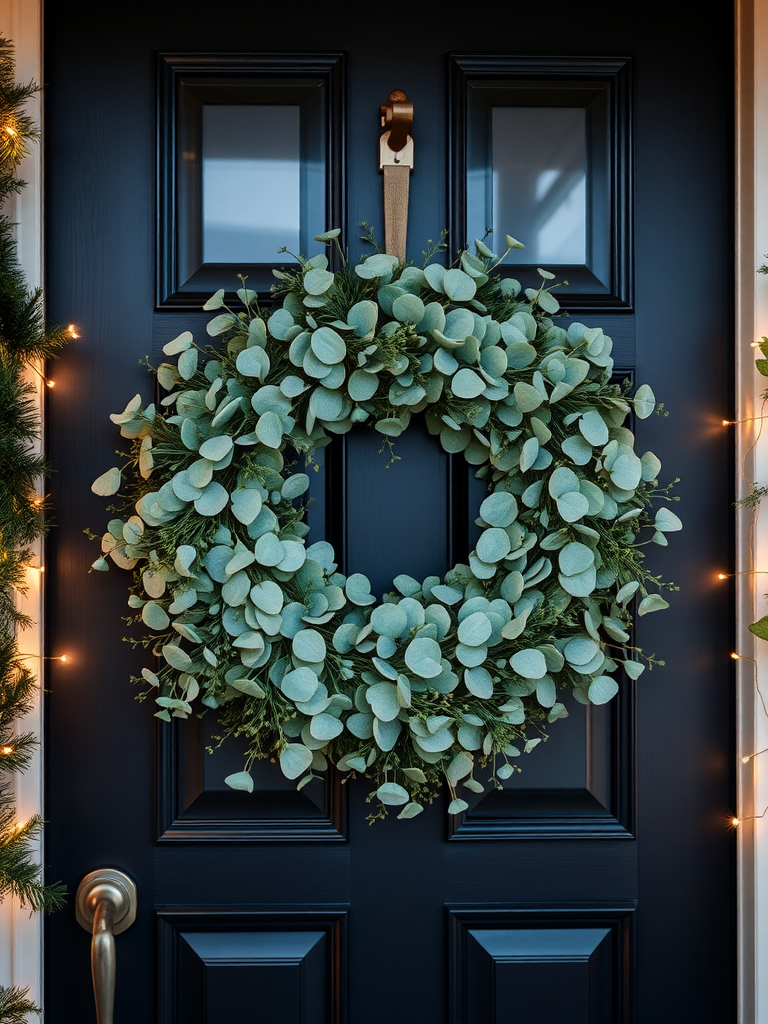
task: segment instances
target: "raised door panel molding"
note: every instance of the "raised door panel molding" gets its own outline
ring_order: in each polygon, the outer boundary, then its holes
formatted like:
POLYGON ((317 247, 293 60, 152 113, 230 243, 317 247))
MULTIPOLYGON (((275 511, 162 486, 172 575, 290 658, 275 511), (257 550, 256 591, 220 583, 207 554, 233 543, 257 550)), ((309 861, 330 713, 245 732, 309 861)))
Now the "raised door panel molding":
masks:
POLYGON ((158 917, 159 975, 159 1024, 245 1024, 250 1020, 279 1021, 283 1024, 339 1024, 344 1018, 342 974, 345 910, 313 912, 295 910, 237 911, 187 908, 159 912, 158 917))
POLYGON ((635 720, 635 685, 626 677, 617 696, 609 705, 585 707, 569 702, 569 717, 555 722, 548 728, 558 748, 556 752, 537 748, 513 761, 521 769, 506 781, 478 796, 462 789, 462 796, 470 805, 462 815, 452 816, 450 840, 561 839, 634 839, 636 823, 635 720))
POLYGON ((156 730, 157 842, 163 844, 185 842, 201 843, 240 842, 345 842, 345 796, 339 773, 331 767, 319 778, 297 792, 296 782, 285 778, 276 762, 256 761, 251 770, 255 787, 253 793, 231 790, 223 781, 227 775, 241 770, 244 751, 233 738, 217 750, 213 715, 202 720, 191 718, 183 722, 157 723, 156 730))
POLYGON ((490 1021, 523 1020, 552 1024, 629 1024, 632 986, 631 936, 633 907, 587 907, 569 908, 522 906, 511 908, 470 908, 450 909, 453 980, 449 1021, 453 1024, 486 1024, 490 1021))

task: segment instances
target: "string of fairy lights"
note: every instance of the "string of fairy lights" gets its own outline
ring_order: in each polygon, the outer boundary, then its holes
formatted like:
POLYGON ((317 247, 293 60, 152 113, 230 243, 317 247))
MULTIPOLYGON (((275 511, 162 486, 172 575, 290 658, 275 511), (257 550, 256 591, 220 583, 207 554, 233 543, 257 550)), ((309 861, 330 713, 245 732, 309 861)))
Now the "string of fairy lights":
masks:
MULTIPOLYGON (((755 485, 748 479, 745 470, 747 459, 754 450, 760 440, 764 421, 766 417, 763 413, 768 396, 768 390, 763 398, 760 414, 734 420, 722 419, 723 427, 752 423, 758 424, 753 440, 744 453, 741 463, 741 475, 749 496, 754 494, 755 485)), ((732 573, 717 573, 718 581, 744 576, 768 575, 768 570, 758 570, 754 568, 754 542, 760 504, 760 499, 752 503, 752 513, 749 528, 747 545, 750 568, 732 573)), ((734 651, 729 656, 736 662, 745 661, 754 665, 754 686, 764 712, 768 720, 768 707, 760 685, 757 660, 734 651)), ((768 814, 768 805, 759 813, 741 816, 737 815, 731 816, 728 823, 734 829, 746 822, 760 820, 768 814)), ((741 763, 746 765, 768 751, 768 746, 740 757, 741 763)), ((761 347, 761 341, 752 341, 751 348, 756 349, 761 347)))
MULTIPOLYGON (((72 656, 68 653, 46 656, 31 652, 19 652, 19 658, 39 659, 45 661, 54 661, 65 665, 72 664, 72 656)), ((45 387, 53 389, 56 383, 54 379, 46 375, 33 361, 26 365, 41 379, 45 387)), ((0 756, 11 758, 17 751, 11 743, 0 746, 0 756)), ((67 336, 73 340, 79 339, 80 335, 75 324, 69 324, 66 330, 67 336)), ((45 571, 45 564, 36 565, 31 563, 26 567, 32 571, 37 572, 41 578, 45 571)), ((33 501, 33 505, 40 508, 46 500, 46 495, 38 495, 33 501)), ((15 823, 15 830, 22 830, 26 824, 26 820, 20 820, 15 823)))
MULTIPOLYGON (((759 502, 753 506, 752 520, 750 524, 748 545, 750 568, 732 573, 718 572, 715 577, 719 581, 745 576, 768 575, 768 570, 757 570, 752 567, 754 555, 754 536, 759 508, 759 502)), ((760 423, 754 439, 745 453, 742 465, 742 477, 751 494, 753 489, 744 472, 744 463, 759 441, 762 431, 762 423, 766 417, 762 414, 734 420, 722 419, 722 426, 726 427, 755 422, 760 423)), ((756 659, 733 651, 729 656, 735 661, 745 661, 755 665, 755 690, 768 720, 768 706, 759 684, 756 659)), ((736 828, 746 822, 762 819, 768 814, 768 805, 761 813, 742 816, 733 815, 729 819, 729 826, 736 828)), ((55 388, 56 381, 33 364, 29 365, 38 374, 46 387, 50 389, 55 388)), ((73 663, 69 653, 52 656, 43 656, 43 660, 54 661, 66 665, 73 663)), ((741 757, 741 761, 744 765, 768 752, 768 746, 741 757)), ((68 336, 74 340, 81 338, 75 324, 69 324, 67 330, 68 336)), ((11 756, 15 753, 13 745, 0 746, 0 755, 11 756)), ((42 575, 45 571, 45 565, 30 565, 29 568, 37 571, 42 575)), ((39 654, 21 653, 21 657, 40 658, 39 654)), ((41 505, 45 499, 42 495, 35 500, 34 504, 41 505)), ((751 347, 755 348, 759 347, 760 342, 753 342, 751 347)), ((16 826, 23 827, 23 822, 16 826)))

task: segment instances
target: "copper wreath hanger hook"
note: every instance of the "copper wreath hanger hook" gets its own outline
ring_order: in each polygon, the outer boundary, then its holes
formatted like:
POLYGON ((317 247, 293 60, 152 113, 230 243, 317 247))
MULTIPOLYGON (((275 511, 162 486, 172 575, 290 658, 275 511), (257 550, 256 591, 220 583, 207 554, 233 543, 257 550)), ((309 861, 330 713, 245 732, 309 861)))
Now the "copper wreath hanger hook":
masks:
POLYGON ((396 256, 401 262, 405 262, 405 248, 407 229, 409 186, 409 176, 413 168, 413 141, 411 134, 413 119, 413 104, 407 100, 405 92, 395 90, 390 93, 388 104, 380 107, 381 127, 385 129, 380 138, 379 170, 384 176, 384 196, 385 248, 387 253, 396 256))
POLYGON ((380 107, 381 127, 388 129, 381 136, 380 170, 387 163, 399 164, 404 163, 413 168, 413 148, 410 136, 413 120, 413 103, 407 101, 405 93, 400 90, 394 90, 389 97, 389 103, 380 107), (385 145, 391 151, 391 155, 385 152, 385 145), (410 142, 409 150, 402 152, 410 142))

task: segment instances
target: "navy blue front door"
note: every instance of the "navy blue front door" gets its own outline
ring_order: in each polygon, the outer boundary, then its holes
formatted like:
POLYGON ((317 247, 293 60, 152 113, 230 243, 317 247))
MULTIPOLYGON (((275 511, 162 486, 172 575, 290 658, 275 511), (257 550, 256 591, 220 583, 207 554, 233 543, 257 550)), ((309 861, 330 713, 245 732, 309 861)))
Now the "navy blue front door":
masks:
MULTIPOLYGON (((733 8, 723 2, 703 20, 699 4, 650 2, 467 6, 417 2, 402 9, 343 4, 248 5, 194 0, 106 8, 89 0, 45 4, 44 138, 48 317, 79 324, 82 337, 61 360, 47 414, 56 524, 49 540, 47 625, 50 649, 72 651, 72 666, 51 662, 46 731, 48 872, 71 888, 97 866, 120 867, 138 882, 138 920, 117 941, 116 1023, 457 1024, 680 1024, 735 1020, 735 841, 721 823, 733 805, 730 597, 710 584, 713 567, 728 564, 733 456, 728 438, 706 426, 708 415, 729 415, 732 357, 733 8), (322 152, 327 227, 339 226, 352 256, 363 254, 362 221, 383 237, 382 179, 378 171, 379 107, 398 88, 414 103, 415 168, 411 177, 407 257, 416 263, 445 228, 452 247, 464 244, 472 207, 466 184, 490 135, 484 119, 515 87, 528 107, 582 105, 589 122, 585 159, 591 175, 587 256, 561 301, 572 316, 613 336, 618 372, 651 384, 670 415, 638 424, 638 446, 657 453, 669 478, 678 476, 684 530, 650 563, 679 586, 668 612, 639 620, 636 642, 665 662, 588 717, 578 705, 524 761, 522 772, 455 819, 440 799, 414 820, 367 823, 366 781, 343 784, 334 772, 298 793, 271 762, 257 766, 254 795, 229 791, 222 778, 241 767, 237 749, 206 753, 216 721, 157 722, 129 684, 144 658, 123 642, 128 580, 119 572, 87 573, 97 553, 83 531, 102 529, 105 503, 89 490, 119 445, 110 417, 137 391, 150 400, 150 378, 139 362, 186 328, 203 331, 202 299, 220 269, 195 267, 177 205, 184 174, 168 159, 184 151, 176 84, 204 104, 216 74, 228 81, 287 89, 309 80, 320 93, 322 152)), ((478 483, 416 422, 397 444, 398 462, 388 468, 377 438, 363 428, 333 442, 313 491, 313 539, 333 540, 345 572, 365 572, 379 595, 403 571, 421 579, 465 558, 473 543, 478 483)), ((71 907, 47 921, 48 1024, 79 1024, 93 1018, 88 941, 71 907)), ((525 175, 527 137, 518 140, 525 175)))

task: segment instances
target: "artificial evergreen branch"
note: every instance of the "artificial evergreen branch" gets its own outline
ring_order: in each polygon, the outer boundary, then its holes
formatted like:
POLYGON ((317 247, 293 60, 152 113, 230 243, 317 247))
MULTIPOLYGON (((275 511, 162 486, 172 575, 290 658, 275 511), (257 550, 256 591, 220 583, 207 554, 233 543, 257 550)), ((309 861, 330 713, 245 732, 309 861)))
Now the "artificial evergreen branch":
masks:
MULTIPOLYGON (((29 911, 54 911, 64 904, 67 890, 59 883, 47 884, 35 856, 44 823, 39 814, 19 822, 11 776, 28 768, 39 741, 32 733, 18 731, 18 722, 35 708, 37 681, 24 662, 17 645, 17 632, 33 622, 17 608, 17 596, 22 595, 33 542, 45 536, 49 526, 44 501, 38 495, 39 482, 51 471, 46 459, 35 450, 42 436, 35 389, 25 374, 31 364, 38 374, 37 361, 57 357, 70 339, 65 329, 46 327, 42 291, 28 288, 18 256, 14 224, 6 214, 0 212, 0 467, 0 721, 0 902, 13 895, 29 911)), ((25 186, 15 169, 41 133, 23 106, 40 88, 34 83, 16 84, 14 49, 12 41, 0 37, 0 205, 25 186)), ((27 997, 27 989, 0 986, 0 1024, 22 1024, 41 1009, 27 997)))
POLYGON ((23 906, 33 911, 52 911, 60 908, 65 903, 65 889, 61 884, 43 885, 40 879, 40 867, 32 860, 35 841, 39 839, 43 825, 42 817, 35 815, 24 823, 17 823, 15 809, 11 805, 12 795, 0 789, 0 806, 9 800, 4 809, 0 809, 0 901, 10 894, 15 895, 23 906))
POLYGON ((4 733, 12 724, 33 710, 37 686, 34 676, 19 657, 14 640, 4 635, 0 640, 0 734, 4 733))
POLYGON ((0 277, 0 343, 6 355, 28 362, 42 358, 56 358, 70 339, 64 327, 45 328, 41 289, 28 290, 22 269, 19 265, 13 223, 6 216, 0 216, 0 266, 2 270, 0 277))
POLYGON ((27 998, 28 989, 21 989, 15 986, 8 988, 0 988, 0 1020, 5 1024, 25 1024, 30 1013, 40 1014, 40 1008, 27 998))

